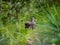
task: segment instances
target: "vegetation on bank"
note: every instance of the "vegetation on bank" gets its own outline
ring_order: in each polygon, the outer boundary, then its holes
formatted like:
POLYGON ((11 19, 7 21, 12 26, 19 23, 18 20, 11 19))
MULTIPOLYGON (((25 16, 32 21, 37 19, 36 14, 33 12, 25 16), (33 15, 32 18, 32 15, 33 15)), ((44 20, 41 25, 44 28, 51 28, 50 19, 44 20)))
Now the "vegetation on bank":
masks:
POLYGON ((60 45, 60 4, 59 6, 60 1, 58 0, 8 0, 10 1, 6 0, 0 0, 0 45, 30 45, 28 44, 33 45, 51 45, 55 44, 56 45, 60 45), (25 29, 25 23, 26 21, 30 21, 33 16, 35 19, 36 24, 34 29, 32 30, 31 28, 25 29))

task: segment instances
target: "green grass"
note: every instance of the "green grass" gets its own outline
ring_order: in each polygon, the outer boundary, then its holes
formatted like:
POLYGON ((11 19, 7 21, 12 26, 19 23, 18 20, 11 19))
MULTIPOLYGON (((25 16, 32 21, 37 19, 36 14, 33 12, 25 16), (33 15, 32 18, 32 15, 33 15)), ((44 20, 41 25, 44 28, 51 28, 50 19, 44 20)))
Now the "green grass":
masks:
MULTIPOLYGON (((9 10, 10 9, 7 4, 4 4, 3 7, 4 7, 3 10, 8 10, 8 11, 3 11, 0 15, 0 45, 27 45, 28 42, 29 44, 28 39, 32 39, 30 40, 34 41, 34 45, 40 45, 44 44, 45 45, 49 43, 52 43, 50 44, 55 43, 56 45, 60 45, 59 41, 60 43, 60 38, 59 40, 60 36, 60 7, 53 4, 52 5, 51 7, 48 5, 45 7, 41 5, 41 7, 40 8, 36 8, 36 7, 32 5, 31 10, 33 11, 29 11, 27 8, 27 7, 21 9, 21 12, 17 13, 19 17, 15 19, 16 18, 14 18, 16 13, 15 10, 9 10), (32 28, 26 29, 25 28, 25 22, 30 20, 32 16, 33 17, 35 18, 36 25, 34 30, 30 29, 32 28), (8 17, 7 15, 9 11, 11 13, 11 18, 10 16, 8 17), (2 18, 4 18, 7 17, 6 21, 5 23, 5 18, 3 21, 2 18), (3 24, 4 21, 5 24, 3 24)), ((32 2, 31 4, 33 4, 32 2)))

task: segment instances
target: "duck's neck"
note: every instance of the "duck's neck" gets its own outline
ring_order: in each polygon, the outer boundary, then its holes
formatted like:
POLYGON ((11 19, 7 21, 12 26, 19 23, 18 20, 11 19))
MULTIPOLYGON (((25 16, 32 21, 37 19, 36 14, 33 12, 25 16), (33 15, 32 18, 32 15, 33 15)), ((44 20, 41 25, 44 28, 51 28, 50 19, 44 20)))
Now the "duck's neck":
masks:
POLYGON ((34 17, 32 17, 31 22, 35 22, 34 19, 34 17))

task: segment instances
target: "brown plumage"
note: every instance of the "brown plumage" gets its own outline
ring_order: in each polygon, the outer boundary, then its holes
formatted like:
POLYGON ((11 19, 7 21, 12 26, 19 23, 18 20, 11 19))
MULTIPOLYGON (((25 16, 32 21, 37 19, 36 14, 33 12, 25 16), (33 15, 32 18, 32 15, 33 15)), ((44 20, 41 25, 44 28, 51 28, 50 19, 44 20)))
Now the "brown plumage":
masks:
POLYGON ((34 17, 30 20, 32 21, 27 21, 25 24, 25 28, 30 28, 34 29, 35 25, 34 17))

